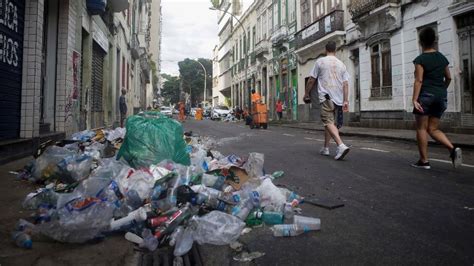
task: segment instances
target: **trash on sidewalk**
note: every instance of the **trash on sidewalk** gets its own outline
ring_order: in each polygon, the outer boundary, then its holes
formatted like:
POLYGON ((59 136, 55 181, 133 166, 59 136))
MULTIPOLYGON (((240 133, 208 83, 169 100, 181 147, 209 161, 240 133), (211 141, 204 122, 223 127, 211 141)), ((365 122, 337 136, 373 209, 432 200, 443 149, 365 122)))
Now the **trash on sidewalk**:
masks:
POLYGON ((243 251, 245 252, 240 253, 232 258, 236 261, 243 262, 249 262, 253 260, 261 257, 265 255, 265 253, 261 252, 250 252, 243 251))
MULTIPOLYGON (((167 245, 174 246, 174 256, 179 257, 185 255, 192 247, 194 242, 200 244, 229 245, 240 253, 242 246, 237 241, 241 235, 253 231, 248 227, 271 226, 275 236, 296 235, 321 228, 319 219, 300 216, 300 204, 306 200, 294 192, 274 185, 272 181, 284 175, 281 170, 266 176, 264 169, 264 154, 250 153, 248 157, 242 157, 232 154, 226 156, 215 150, 215 140, 190 134, 184 135, 181 124, 171 119, 152 112, 147 112, 127 119, 126 128, 87 130, 73 134, 74 142, 65 141, 44 148, 44 152, 22 170, 17 172, 19 177, 45 186, 26 196, 22 207, 35 211, 35 216, 27 220, 20 220, 11 238, 19 247, 32 248, 32 236, 40 236, 66 243, 84 243, 92 240, 96 241, 116 232, 125 233, 125 238, 141 249, 151 251, 167 245), (293 219, 293 224, 283 224, 288 219, 293 219), (119 149, 116 158, 110 158, 119 149)), ((265 254, 257 252, 242 252, 233 258, 239 261, 250 261, 265 254)))

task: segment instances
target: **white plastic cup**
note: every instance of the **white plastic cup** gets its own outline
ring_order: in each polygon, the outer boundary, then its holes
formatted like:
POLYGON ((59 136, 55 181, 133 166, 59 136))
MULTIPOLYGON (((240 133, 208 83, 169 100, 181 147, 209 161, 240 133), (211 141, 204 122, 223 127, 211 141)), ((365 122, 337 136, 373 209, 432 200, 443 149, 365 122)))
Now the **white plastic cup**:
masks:
POLYGON ((128 231, 125 235, 125 239, 133 243, 135 243, 139 245, 143 243, 144 240, 139 236, 133 233, 129 232, 128 231))
POLYGON ((144 221, 147 219, 147 215, 146 210, 142 207, 138 209, 129 213, 127 216, 117 220, 112 220, 110 224, 110 228, 112 231, 117 230, 122 227, 128 225, 134 221, 139 222, 144 221))
POLYGON ((293 219, 293 223, 297 225, 298 227, 302 228, 306 231, 315 230, 320 230, 321 224, 321 222, 319 218, 315 218, 297 215, 294 215, 293 219))

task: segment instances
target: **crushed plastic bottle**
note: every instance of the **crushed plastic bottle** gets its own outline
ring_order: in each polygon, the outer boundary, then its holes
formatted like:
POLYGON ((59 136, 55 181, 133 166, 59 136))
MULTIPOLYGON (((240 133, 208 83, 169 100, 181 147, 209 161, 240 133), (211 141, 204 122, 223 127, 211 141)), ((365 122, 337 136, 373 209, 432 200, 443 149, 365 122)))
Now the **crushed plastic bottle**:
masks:
POLYGON ((284 176, 284 171, 275 171, 272 175, 273 179, 278 179, 284 176))
POLYGON ((149 250, 149 251, 153 251, 157 249, 159 243, 157 239, 155 238, 150 230, 151 229, 144 229, 142 233, 143 242, 139 245, 141 248, 145 248, 149 250))
POLYGON ((272 229, 274 237, 284 237, 297 236, 306 232, 308 232, 307 231, 295 224, 277 224, 270 228, 272 229))
POLYGON ((12 233, 12 238, 16 245, 19 247, 27 249, 31 249, 32 247, 32 241, 30 235, 27 234, 27 233, 20 231, 16 231, 12 233))

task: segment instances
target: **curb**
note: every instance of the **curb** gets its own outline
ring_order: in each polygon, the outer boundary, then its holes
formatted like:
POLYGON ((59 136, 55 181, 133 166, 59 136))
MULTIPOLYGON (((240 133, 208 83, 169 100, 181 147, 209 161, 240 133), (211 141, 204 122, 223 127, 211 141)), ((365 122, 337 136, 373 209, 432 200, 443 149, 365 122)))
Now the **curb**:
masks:
MULTIPOLYGON (((343 132, 344 131, 340 132, 341 136, 347 136, 368 137, 372 137, 378 139, 396 140, 409 142, 416 143, 416 139, 414 138, 409 138, 393 136, 388 136, 378 135, 367 133, 344 132, 343 132)), ((298 126, 290 124, 284 125, 286 124, 282 124, 278 125, 276 124, 272 126, 277 126, 289 128, 302 129, 312 131, 321 131, 319 132, 325 131, 322 129, 310 128, 306 127, 298 126)), ((453 145, 459 147, 463 148, 474 149, 474 144, 463 143, 453 142, 453 145)), ((429 144, 442 145, 432 140, 429 140, 429 144)))

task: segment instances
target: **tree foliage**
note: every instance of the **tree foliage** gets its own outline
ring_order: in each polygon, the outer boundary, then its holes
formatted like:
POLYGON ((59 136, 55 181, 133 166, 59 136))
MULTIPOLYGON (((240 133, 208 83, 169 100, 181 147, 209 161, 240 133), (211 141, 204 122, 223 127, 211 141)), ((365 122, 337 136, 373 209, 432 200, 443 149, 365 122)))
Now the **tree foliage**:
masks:
MULTIPOLYGON (((192 59, 186 58, 185 60, 178 62, 179 70, 182 81, 182 90, 187 93, 191 93, 191 100, 193 106, 203 101, 204 95, 204 72, 202 68, 199 63, 192 59)), ((208 59, 200 58, 197 60, 203 65, 207 72, 206 83, 207 99, 210 99, 212 96, 212 91, 209 89, 212 88, 212 61, 208 59)))
POLYGON ((174 104, 178 103, 180 94, 180 81, 179 77, 166 74, 161 75, 164 80, 163 87, 161 91, 161 95, 164 99, 164 103, 165 105, 174 104))

